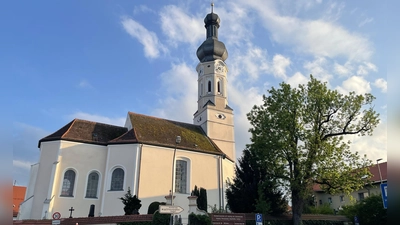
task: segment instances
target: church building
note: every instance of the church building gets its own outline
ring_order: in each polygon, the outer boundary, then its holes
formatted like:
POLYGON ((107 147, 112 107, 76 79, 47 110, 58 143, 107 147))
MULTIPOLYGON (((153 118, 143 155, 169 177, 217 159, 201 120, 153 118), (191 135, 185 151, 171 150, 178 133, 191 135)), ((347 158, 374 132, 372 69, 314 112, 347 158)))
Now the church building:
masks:
POLYGON ((191 124, 148 116, 128 111, 124 127, 77 119, 73 120, 53 133, 39 140, 40 160, 31 167, 30 178, 24 201, 20 206, 18 219, 51 219, 54 212, 59 212, 62 218, 70 217, 71 206, 73 210, 73 217, 87 217, 91 205, 95 205, 94 216, 107 216, 124 215, 124 205, 119 198, 125 195, 128 189, 141 200, 140 214, 147 214, 148 207, 153 202, 165 202, 173 196, 173 204, 183 208, 182 219, 188 219, 188 198, 195 186, 205 188, 207 192, 208 205, 225 208, 227 202, 225 196, 226 182, 233 179, 236 158, 235 153, 234 124, 233 111, 228 104, 227 66, 224 61, 229 57, 224 44, 218 40, 219 16, 212 12, 205 17, 206 39, 197 50, 199 62, 196 68, 198 75, 198 106, 191 124))

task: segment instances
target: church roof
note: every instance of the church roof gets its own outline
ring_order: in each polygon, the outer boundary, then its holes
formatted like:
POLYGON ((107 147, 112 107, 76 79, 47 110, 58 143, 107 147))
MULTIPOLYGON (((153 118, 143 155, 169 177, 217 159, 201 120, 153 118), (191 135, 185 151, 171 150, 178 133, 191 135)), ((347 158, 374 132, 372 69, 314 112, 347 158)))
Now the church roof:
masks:
POLYGON ((131 112, 127 113, 133 129, 128 130, 128 128, 95 122, 78 119, 75 119, 55 132, 39 140, 38 148, 42 142, 61 140, 74 141, 84 143, 104 145, 115 144, 141 143, 146 144, 174 148, 175 144, 176 136, 181 136, 181 141, 177 146, 178 149, 182 149, 206 153, 217 154, 223 154, 216 144, 208 137, 200 126, 186 123, 180 122, 148 116, 131 112))
POLYGON ((124 127, 117 126, 101 123, 84 120, 79 119, 75 119, 57 131, 50 135, 43 138, 39 141, 38 147, 40 148, 41 141, 42 142, 57 140, 65 140, 81 142, 94 144, 107 145, 109 141, 114 139, 126 133, 128 129, 124 127))
POLYGON ((162 146, 169 147, 175 147, 176 136, 181 136, 181 142, 177 146, 177 148, 201 152, 219 154, 224 154, 213 141, 208 137, 200 126, 187 123, 180 122, 148 116, 131 112, 129 112, 128 115, 132 125, 135 137, 138 141, 140 143, 162 146))

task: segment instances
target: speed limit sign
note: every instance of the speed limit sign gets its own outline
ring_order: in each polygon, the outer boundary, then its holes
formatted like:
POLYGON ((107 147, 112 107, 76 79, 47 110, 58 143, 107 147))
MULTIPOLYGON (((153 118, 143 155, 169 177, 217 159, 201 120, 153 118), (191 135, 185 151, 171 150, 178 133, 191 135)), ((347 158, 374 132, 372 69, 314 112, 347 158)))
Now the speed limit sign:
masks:
POLYGON ((61 214, 59 212, 55 212, 54 214, 53 212, 52 218, 55 220, 57 220, 61 218, 61 214))

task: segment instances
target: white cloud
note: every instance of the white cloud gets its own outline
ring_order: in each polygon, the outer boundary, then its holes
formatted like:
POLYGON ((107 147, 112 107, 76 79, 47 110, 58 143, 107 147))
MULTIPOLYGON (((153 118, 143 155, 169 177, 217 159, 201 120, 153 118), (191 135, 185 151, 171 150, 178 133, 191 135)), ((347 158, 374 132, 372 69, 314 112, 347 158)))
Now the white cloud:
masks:
POLYGON ((293 87, 298 87, 299 84, 306 84, 309 80, 309 78, 304 76, 304 75, 299 72, 296 72, 293 76, 288 78, 286 81, 286 83, 290 84, 292 88, 293 87))
POLYGON ((35 164, 33 163, 28 161, 18 160, 13 160, 13 166, 16 167, 26 170, 30 170, 31 166, 31 165, 35 164))
POLYGON ((138 14, 143 12, 144 13, 155 13, 155 11, 145 5, 140 5, 138 6, 134 6, 133 14, 134 12, 134 14, 138 14))
POLYGON ((370 71, 372 71, 376 72, 378 70, 376 66, 376 65, 373 64, 369 62, 362 62, 364 63, 358 66, 357 75, 365 75, 369 74, 370 71))
POLYGON ((365 19, 361 22, 360 22, 358 26, 361 27, 368 23, 370 23, 374 21, 374 18, 367 18, 365 19))
POLYGON ((77 87, 82 88, 93 88, 93 86, 86 80, 85 79, 81 80, 78 84, 77 87))
POLYGON ((173 64, 170 70, 161 74, 160 76, 162 84, 162 90, 158 93, 163 96, 157 101, 159 101, 159 106, 151 113, 156 116, 169 119, 191 123, 193 114, 197 108, 197 81, 197 75, 194 69, 190 67, 184 63, 178 64, 173 64))
POLYGON ((271 32, 271 36, 274 41, 283 45, 287 45, 292 46, 294 50, 315 56, 332 58, 339 57, 345 57, 351 60, 359 61, 368 60, 371 56, 373 52, 370 41, 365 37, 359 34, 350 31, 335 23, 319 19, 310 20, 297 18, 292 16, 282 15, 276 10, 272 1, 268 2, 260 0, 247 0, 243 7, 249 6, 253 8, 262 19, 263 26, 271 32))
POLYGON ((126 118, 124 117, 120 117, 112 118, 100 115, 87 113, 83 112, 77 112, 66 116, 67 118, 71 120, 76 118, 90 121, 97 122, 114 125, 120 126, 124 126, 126 118))
POLYGON ((199 18, 189 16, 184 9, 178 7, 173 5, 169 5, 164 7, 161 11, 160 15, 161 23, 161 27, 164 34, 168 37, 171 44, 175 45, 179 42, 194 44, 199 44, 200 40, 205 39, 205 29, 201 19, 200 21, 199 18))
POLYGON ((343 65, 341 65, 335 62, 334 65, 334 70, 336 74, 340 74, 338 75, 342 77, 344 76, 348 76, 352 74, 352 69, 353 71, 352 65, 348 62, 343 65))
POLYGON ((382 92, 385 93, 387 92, 387 81, 381 78, 377 79, 376 79, 374 83, 375 86, 381 89, 382 92))
POLYGON ((274 76, 279 77, 283 79, 286 79, 286 69, 291 63, 290 59, 283 56, 279 54, 278 54, 273 57, 272 64, 273 72, 274 76))
POLYGON ((126 32, 132 36, 132 37, 137 39, 144 47, 144 51, 145 57, 150 58, 158 58, 160 54, 160 50, 162 52, 166 52, 167 50, 159 41, 156 34, 155 33, 148 30, 143 26, 139 23, 132 19, 128 18, 123 18, 121 22, 126 32))
POLYGON ((332 75, 328 72, 329 70, 328 65, 328 61, 323 57, 318 57, 313 61, 311 61, 305 62, 304 67, 307 71, 307 73, 314 75, 312 76, 324 82, 328 82, 332 77, 332 75))
POLYGON ((342 87, 337 87, 337 90, 342 93, 345 94, 346 94, 349 92, 353 91, 357 94, 362 94, 369 93, 371 90, 370 83, 360 76, 353 76, 342 82, 342 87))

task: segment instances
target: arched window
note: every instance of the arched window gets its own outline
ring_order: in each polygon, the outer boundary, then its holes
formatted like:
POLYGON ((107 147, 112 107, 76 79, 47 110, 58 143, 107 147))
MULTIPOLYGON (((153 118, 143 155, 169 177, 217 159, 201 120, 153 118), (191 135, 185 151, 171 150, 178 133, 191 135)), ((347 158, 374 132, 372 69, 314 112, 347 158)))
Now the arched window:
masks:
POLYGON ((124 176, 124 170, 120 168, 118 168, 113 171, 111 181, 111 191, 118 191, 123 190, 124 176))
POLYGON ((62 187, 61 196, 66 197, 73 197, 73 193, 75 180, 75 175, 76 175, 74 171, 70 169, 71 170, 67 170, 64 174, 64 178, 63 180, 62 187))
POLYGON ((187 161, 183 160, 177 160, 176 163, 175 185, 175 192, 182 193, 186 193, 187 191, 187 184, 188 172, 188 168, 187 161))
POLYGON ((221 85, 219 80, 217 83, 217 87, 218 93, 221 93, 221 85))
POLYGON ((99 179, 99 174, 96 172, 91 172, 88 177, 86 193, 86 198, 97 198, 98 187, 99 179))
POLYGON ((203 83, 201 83, 200 88, 200 96, 203 96, 203 83))
POLYGON ((208 92, 211 92, 211 81, 208 81, 208 92))

